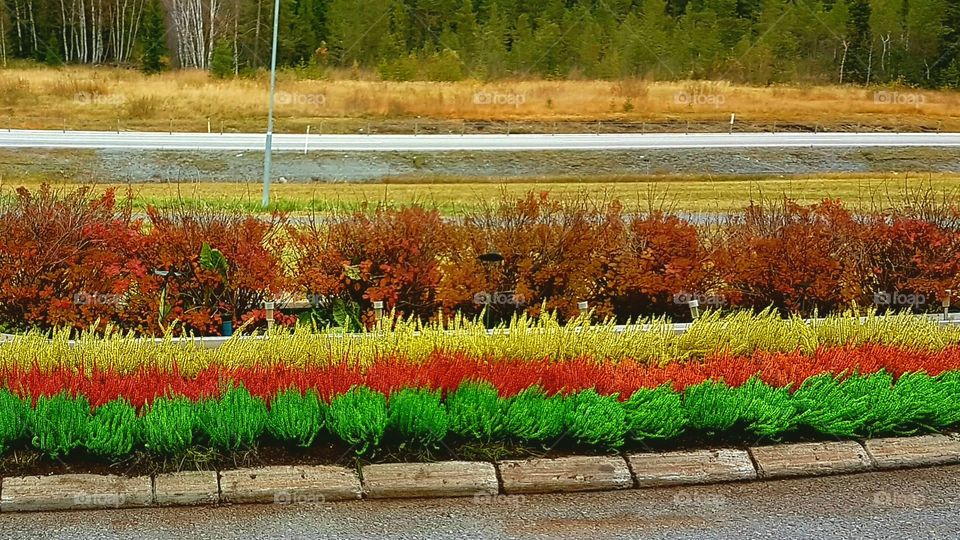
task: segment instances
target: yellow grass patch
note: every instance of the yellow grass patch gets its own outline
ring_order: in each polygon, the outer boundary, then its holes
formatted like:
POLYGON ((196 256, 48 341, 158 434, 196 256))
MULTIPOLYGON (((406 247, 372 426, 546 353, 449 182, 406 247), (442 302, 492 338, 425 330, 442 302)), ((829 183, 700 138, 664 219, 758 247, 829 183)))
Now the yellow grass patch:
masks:
MULTIPOLYGON (((336 72, 323 80, 305 80, 288 71, 279 78, 277 100, 278 131, 298 131, 326 120, 330 131, 355 131, 362 123, 342 122, 347 119, 382 120, 387 119, 477 121, 663 121, 726 122, 733 111, 746 124, 799 123, 837 129, 858 125, 912 128, 936 126, 946 130, 960 130, 960 93, 896 88, 774 86, 752 87, 705 81, 651 82, 640 80, 612 81, 521 81, 436 83, 340 79, 336 72)), ((122 129, 205 131, 209 120, 212 130, 245 131, 262 131, 267 110, 267 78, 216 80, 205 72, 179 71, 150 76, 131 70, 102 67, 69 67, 60 69, 14 68, 0 70, 0 120, 4 127, 26 128, 115 129, 119 120, 122 129)))

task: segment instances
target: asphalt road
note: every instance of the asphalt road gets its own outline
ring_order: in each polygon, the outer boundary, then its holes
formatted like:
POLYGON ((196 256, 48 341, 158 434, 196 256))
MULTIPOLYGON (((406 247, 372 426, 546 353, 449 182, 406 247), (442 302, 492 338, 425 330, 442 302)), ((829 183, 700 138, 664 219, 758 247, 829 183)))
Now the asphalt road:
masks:
POLYGON ((7 514, 0 516, 0 539, 57 538, 92 540, 112 538, 160 539, 199 538, 428 538, 432 539, 491 538, 537 539, 541 538, 750 539, 954 539, 960 536, 960 466, 844 476, 693 487, 564 495, 512 497, 478 501, 471 498, 448 500, 370 501, 321 504, 270 505, 183 509, 154 509, 42 514, 7 514))
MULTIPOLYGON (((714 133, 710 134, 665 134, 489 135, 314 135, 278 134, 274 136, 273 147, 275 151, 340 151, 363 152, 518 151, 746 148, 941 147, 960 147, 960 133, 736 133, 732 134, 714 133)), ((230 134, 139 132, 108 132, 12 130, 0 133, 0 148, 57 148, 155 150, 212 150, 247 151, 263 149, 265 142, 264 134, 230 134)))

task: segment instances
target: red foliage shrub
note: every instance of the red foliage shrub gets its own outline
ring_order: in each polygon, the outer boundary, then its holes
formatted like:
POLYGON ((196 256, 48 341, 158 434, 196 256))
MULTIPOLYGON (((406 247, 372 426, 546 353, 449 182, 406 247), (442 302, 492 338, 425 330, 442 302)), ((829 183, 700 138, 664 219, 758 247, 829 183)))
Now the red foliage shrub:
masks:
POLYGON ((451 248, 449 228, 437 211, 416 207, 394 208, 379 206, 370 212, 364 209, 348 215, 339 215, 304 228, 290 227, 297 261, 296 274, 297 283, 308 296, 319 303, 338 298, 358 303, 368 314, 373 301, 384 301, 386 310, 396 310, 399 314, 429 319, 437 314, 436 292, 440 280, 439 261, 451 248))
POLYGON ((496 321, 520 311, 536 316, 543 310, 559 312, 562 317, 569 318, 578 315, 578 301, 589 301, 598 316, 605 317, 613 314, 611 299, 601 293, 605 287, 603 280, 610 270, 623 230, 622 208, 616 203, 596 208, 585 198, 561 202, 549 199, 547 193, 529 194, 524 198, 514 201, 502 200, 498 205, 484 206, 478 211, 467 215, 455 231, 457 248, 442 265, 442 278, 437 296, 447 313, 459 312, 474 316, 486 308, 496 321))
POLYGON ((880 309, 930 311, 936 307, 945 290, 960 288, 960 232, 948 224, 888 213, 873 214, 857 217, 838 203, 829 201, 806 207, 786 201, 779 207, 750 206, 743 215, 721 230, 712 255, 717 277, 734 306, 761 308, 772 305, 781 311, 805 314, 835 312, 854 305, 876 307, 880 309))
POLYGON ((683 302, 690 299, 714 298, 707 289, 705 265, 707 254, 695 226, 675 216, 654 213, 648 216, 635 217, 630 222, 606 271, 603 281, 607 288, 600 293, 611 298, 612 307, 619 320, 659 314, 686 315, 689 309, 683 302))
POLYGON ((711 256, 718 281, 722 283, 722 294, 735 306, 763 309, 771 305, 782 312, 810 314, 816 310, 822 313, 841 309, 861 294, 857 282, 847 279, 854 270, 850 256, 851 246, 861 235, 861 227, 850 212, 831 200, 807 208, 787 200, 779 206, 753 204, 723 227, 711 256))
POLYGON ((139 258, 142 248, 138 221, 131 218, 131 206, 129 197, 118 206, 113 189, 96 198, 86 187, 70 193, 60 193, 45 185, 33 194, 22 188, 17 190, 15 198, 0 211, 0 325, 15 329, 66 327, 81 329, 91 327, 98 319, 101 330, 107 323, 120 323, 131 294, 131 285, 147 273, 139 258))
MULTIPOLYGON (((486 205, 458 220, 444 221, 436 210, 379 207, 331 217, 307 227, 288 226, 280 214, 268 219, 182 207, 166 211, 150 208, 147 226, 132 218, 129 200, 118 206, 113 192, 94 198, 86 189, 62 195, 45 186, 33 194, 21 189, 0 211, 0 326, 14 329, 63 327, 82 328, 113 323, 141 334, 158 334, 174 325, 177 333, 218 334, 225 317, 251 328, 264 326, 263 301, 297 290, 355 325, 352 304, 361 307, 370 323, 372 302, 380 300, 403 316, 431 319, 440 311, 475 316, 486 308, 489 322, 499 322, 521 312, 536 316, 545 308, 568 320, 579 313, 578 302, 588 301, 596 316, 624 319, 656 314, 687 315, 686 300, 705 297, 709 307, 775 308, 785 313, 837 312, 854 305, 933 312, 947 289, 960 290, 960 213, 953 205, 927 205, 921 213, 909 209, 857 215, 832 200, 805 207, 786 200, 780 205, 752 205, 727 224, 702 230, 677 217, 661 214, 627 216, 618 202, 594 204, 586 196, 560 202, 540 193, 486 205), (218 270, 203 262, 201 252, 205 245, 223 256, 226 266, 218 270)), ((277 324, 291 326, 295 319, 276 312, 277 324)))
POLYGON ((236 326, 248 313, 262 308, 265 300, 272 299, 286 290, 286 274, 281 259, 286 240, 283 234, 285 219, 278 214, 267 219, 181 207, 171 210, 147 209, 151 226, 143 239, 143 263, 150 271, 140 280, 137 301, 139 319, 129 321, 129 325, 143 332, 155 331, 177 323, 176 331, 215 335, 220 334, 221 324, 225 317, 232 318, 236 326), (222 252, 228 266, 225 273, 202 266, 200 254, 204 244, 222 252))
POLYGON ((939 305, 939 300, 945 298, 945 290, 960 290, 960 231, 938 224, 909 217, 880 215, 874 217, 865 225, 859 253, 861 269, 858 273, 856 281, 862 288, 861 302, 879 304, 879 307, 897 310, 912 308, 923 311, 939 305), (904 299, 910 300, 906 305, 902 305, 904 299))

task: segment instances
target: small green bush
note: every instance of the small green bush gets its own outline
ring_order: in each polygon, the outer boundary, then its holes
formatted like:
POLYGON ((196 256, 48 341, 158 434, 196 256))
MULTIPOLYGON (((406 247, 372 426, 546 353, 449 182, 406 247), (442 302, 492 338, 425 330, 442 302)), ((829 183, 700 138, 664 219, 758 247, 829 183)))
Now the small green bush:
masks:
POLYGON ((601 396, 593 389, 588 389, 568 396, 566 407, 566 428, 576 443, 609 449, 622 447, 627 430, 625 409, 619 401, 617 395, 601 396))
POLYGON ((934 408, 932 415, 932 422, 935 427, 942 430, 960 425, 960 371, 949 371, 935 378, 936 384, 940 397, 934 408))
POLYGON ((906 373, 899 378, 893 388, 894 399, 904 404, 911 413, 910 425, 898 427, 895 432, 899 434, 909 434, 924 431, 939 431, 949 426, 940 425, 941 411, 950 406, 946 400, 946 385, 939 384, 937 379, 925 373, 906 373))
POLYGON ((95 455, 116 459, 127 456, 140 441, 140 427, 135 408, 129 402, 122 398, 107 403, 97 408, 88 424, 84 445, 87 451, 95 455))
POLYGON ((402 440, 403 444, 410 443, 421 446, 430 447, 436 447, 446 436, 448 429, 448 420, 446 408, 441 402, 441 396, 439 391, 409 388, 393 394, 390 398, 388 408, 388 429, 402 440))
POLYGON ((688 423, 687 417, 680 394, 669 385, 663 385, 655 389, 639 389, 624 403, 627 431, 631 438, 637 441, 670 439, 680 435, 685 429, 688 423))
POLYGON ((383 437, 387 424, 387 410, 386 399, 384 395, 373 391, 365 387, 355 387, 346 393, 336 397, 331 401, 327 423, 329 430, 348 444, 355 447, 358 454, 362 454, 379 444, 383 437))
POLYGON ((37 400, 30 424, 33 434, 32 445, 52 458, 56 458, 67 455, 74 449, 82 445, 90 417, 90 406, 88 401, 84 396, 74 397, 64 393, 50 397, 42 396, 37 400))
POLYGON ((707 381, 687 388, 684 393, 684 407, 691 428, 714 434, 728 431, 742 421, 744 406, 742 398, 737 391, 720 382, 707 381))
POLYGON ((798 421, 797 407, 793 400, 788 388, 774 388, 755 377, 736 389, 742 404, 741 418, 745 423, 746 430, 756 435, 773 439, 779 437, 795 428, 798 421))
POLYGON ((832 375, 824 374, 808 378, 794 394, 793 399, 798 411, 798 422, 826 435, 834 437, 853 438, 862 430, 866 413, 866 399, 862 396, 854 397, 851 392, 846 391, 832 375))
POLYGON ((553 442, 564 433, 566 403, 561 395, 547 396, 540 388, 528 388, 508 400, 506 419, 506 431, 509 436, 524 442, 553 442))
POLYGON ((0 454, 4 453, 12 445, 24 438, 27 432, 29 420, 31 412, 28 403, 6 389, 0 389, 0 454))
POLYGON ((214 447, 226 450, 235 450, 253 447, 266 428, 268 411, 262 399, 253 396, 242 386, 229 388, 219 400, 209 400, 203 403, 200 415, 200 428, 214 447))
POLYGON ((193 444, 197 420, 197 409, 195 405, 185 398, 157 398, 141 420, 145 445, 150 451, 163 455, 179 455, 187 451, 193 444))
POLYGON ((502 437, 505 431, 504 423, 505 419, 502 402, 496 389, 490 384, 463 383, 457 390, 449 394, 445 402, 447 409, 450 431, 456 435, 465 439, 486 443, 502 437))
POLYGON ((276 440, 288 443, 293 443, 301 447, 309 447, 316 439, 324 425, 327 412, 327 407, 313 390, 303 393, 295 389, 288 389, 276 395, 271 401, 267 419, 266 429, 276 440))
POLYGON ((866 438, 884 435, 904 435, 916 433, 921 426, 928 422, 932 405, 928 400, 936 398, 936 394, 927 383, 930 378, 919 374, 905 374, 895 385, 893 376, 886 372, 878 372, 865 377, 852 377, 843 383, 843 391, 852 399, 863 399, 865 408, 862 426, 858 430, 858 435, 866 438))

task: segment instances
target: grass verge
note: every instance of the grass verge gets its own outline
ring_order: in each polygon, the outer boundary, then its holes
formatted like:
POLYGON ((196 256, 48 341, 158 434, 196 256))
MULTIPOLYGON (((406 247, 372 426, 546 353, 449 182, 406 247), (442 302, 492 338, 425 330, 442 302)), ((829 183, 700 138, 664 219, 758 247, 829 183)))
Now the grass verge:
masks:
MULTIPOLYGON (((710 176, 655 175, 570 177, 560 176, 529 179, 490 178, 465 180, 457 177, 440 177, 430 180, 406 177, 375 183, 276 183, 271 186, 272 205, 269 209, 301 214, 350 211, 383 203, 405 206, 415 204, 438 208, 445 215, 457 216, 475 210, 495 199, 522 199, 527 193, 546 191, 556 200, 588 199, 598 203, 618 199, 630 210, 659 209, 695 213, 723 213, 740 210, 755 201, 790 199, 800 204, 813 204, 826 199, 841 200, 852 209, 875 210, 906 205, 922 199, 952 200, 960 187, 960 173, 835 173, 793 176, 773 175, 742 176, 732 175, 710 176)), ((116 188, 123 194, 129 189, 133 196, 135 207, 143 211, 148 205, 170 207, 185 202, 221 210, 261 212, 261 188, 258 183, 240 182, 124 183, 110 182, 94 185, 94 193, 116 188)), ((35 191, 50 178, 21 177, 0 183, 0 196, 9 197, 13 189, 23 186, 35 191)), ((52 182, 68 191, 90 184, 70 181, 52 182)))

